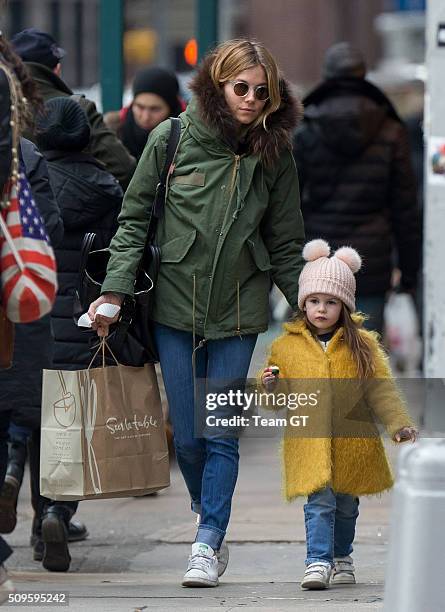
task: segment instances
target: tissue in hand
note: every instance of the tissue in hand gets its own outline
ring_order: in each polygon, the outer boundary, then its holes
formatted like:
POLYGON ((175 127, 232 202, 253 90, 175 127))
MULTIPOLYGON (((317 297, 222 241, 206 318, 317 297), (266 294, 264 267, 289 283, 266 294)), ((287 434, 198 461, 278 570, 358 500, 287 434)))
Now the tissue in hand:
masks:
MULTIPOLYGON (((96 311, 96 316, 99 314, 107 317, 112 318, 120 311, 120 306, 108 303, 104 303, 99 305, 96 311)), ((92 322, 89 317, 88 313, 84 313, 78 320, 78 326, 80 327, 91 328, 92 322)))

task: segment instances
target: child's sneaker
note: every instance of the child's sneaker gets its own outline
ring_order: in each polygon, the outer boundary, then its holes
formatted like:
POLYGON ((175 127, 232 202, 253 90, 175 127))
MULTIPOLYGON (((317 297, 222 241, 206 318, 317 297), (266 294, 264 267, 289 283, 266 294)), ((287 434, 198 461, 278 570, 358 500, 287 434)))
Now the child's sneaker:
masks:
POLYGON ((304 589, 316 590, 328 588, 331 574, 331 565, 326 562, 315 562, 307 565, 301 584, 301 588, 304 589))
POLYGON ((356 582, 354 572, 355 570, 352 559, 349 555, 345 557, 338 557, 334 558, 334 567, 332 571, 331 578, 331 584, 355 584, 356 582))
POLYGON ((211 547, 205 543, 195 542, 192 546, 192 553, 189 558, 188 567, 183 579, 182 585, 188 587, 213 587, 218 586, 218 560, 215 553, 211 547))

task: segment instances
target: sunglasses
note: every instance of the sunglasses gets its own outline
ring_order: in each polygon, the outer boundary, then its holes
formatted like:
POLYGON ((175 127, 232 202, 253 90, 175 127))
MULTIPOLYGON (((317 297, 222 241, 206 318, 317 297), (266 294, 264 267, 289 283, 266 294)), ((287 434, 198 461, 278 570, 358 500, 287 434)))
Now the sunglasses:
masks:
MULTIPOLYGON (((247 96, 251 88, 249 84, 243 81, 228 81, 232 84, 234 93, 239 97, 243 97, 247 96)), ((263 85, 260 85, 253 88, 255 98, 260 101, 265 101, 269 99, 269 91, 267 86, 263 85)))

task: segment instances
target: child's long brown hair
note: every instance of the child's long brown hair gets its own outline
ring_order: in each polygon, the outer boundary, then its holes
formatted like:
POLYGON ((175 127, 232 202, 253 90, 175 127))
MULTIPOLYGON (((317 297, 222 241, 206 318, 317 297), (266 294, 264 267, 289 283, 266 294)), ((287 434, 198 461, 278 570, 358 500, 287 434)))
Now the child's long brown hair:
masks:
POLYGON ((375 371, 375 365, 372 351, 368 342, 364 335, 360 333, 358 324, 352 318, 349 309, 342 302, 342 310, 339 322, 343 327, 343 334, 344 340, 351 352, 357 364, 358 378, 368 378, 374 375, 375 371))
MULTIPOLYGON (((369 378, 373 376, 375 372, 375 365, 372 351, 365 337, 359 332, 359 324, 352 319, 350 311, 344 303, 342 303, 342 309, 338 323, 338 327, 343 326, 343 336, 346 344, 350 350, 357 365, 358 378, 369 378)), ((295 315, 295 320, 303 320, 308 328, 315 337, 317 328, 311 324, 307 317, 306 312, 300 311, 295 315)))

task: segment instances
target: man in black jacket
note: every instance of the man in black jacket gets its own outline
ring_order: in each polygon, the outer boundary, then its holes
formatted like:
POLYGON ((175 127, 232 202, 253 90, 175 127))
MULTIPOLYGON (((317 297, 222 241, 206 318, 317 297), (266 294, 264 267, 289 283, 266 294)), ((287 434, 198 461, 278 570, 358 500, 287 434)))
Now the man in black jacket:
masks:
MULTIPOLYGON (((74 95, 72 91, 61 78, 62 71, 61 61, 65 54, 64 50, 59 47, 54 39, 48 34, 34 28, 29 28, 15 35, 10 41, 14 50, 26 65, 44 101, 57 97, 70 97, 74 95)), ((105 126, 102 115, 98 112, 94 103, 82 96, 74 96, 87 115, 91 131, 89 146, 89 152, 112 174, 118 179, 124 189, 128 186, 136 166, 136 160, 131 156, 112 130, 105 126)))
POLYGON ((380 90, 365 79, 366 69, 365 62, 360 52, 347 43, 338 43, 327 50, 323 70, 324 81, 305 98, 305 118, 295 137, 294 154, 299 174, 303 213, 307 240, 322 237, 335 247, 348 244, 357 249, 363 258, 363 269, 357 276, 358 309, 370 315, 369 326, 381 333, 383 326, 383 312, 386 293, 391 286, 391 276, 394 266, 401 270, 400 290, 414 292, 420 261, 421 239, 421 221, 417 203, 415 179, 412 167, 406 129, 390 102, 380 90))

